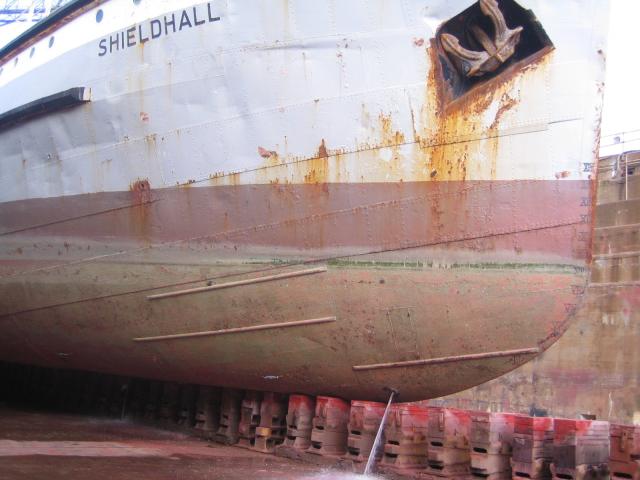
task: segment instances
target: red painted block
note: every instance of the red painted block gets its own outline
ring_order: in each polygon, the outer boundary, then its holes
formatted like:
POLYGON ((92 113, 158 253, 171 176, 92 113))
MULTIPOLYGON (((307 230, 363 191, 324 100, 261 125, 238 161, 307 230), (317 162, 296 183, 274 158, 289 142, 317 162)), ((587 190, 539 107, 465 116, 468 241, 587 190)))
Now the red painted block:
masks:
POLYGON ((507 478, 511 478, 511 470, 510 459, 512 451, 515 422, 518 415, 510 413, 488 412, 471 412, 471 419, 470 435, 471 457, 470 473, 475 477, 484 478, 495 477, 499 474, 507 475, 507 478))
POLYGON ((595 479, 608 477, 609 437, 609 423, 604 421, 563 419, 555 419, 554 424, 553 459, 551 469, 554 479, 568 479, 581 480, 585 478, 595 479))
POLYGON ((362 462, 367 460, 370 453, 386 407, 384 403, 353 400, 351 404, 348 426, 347 453, 345 458, 358 462, 362 462))
POLYGON ((391 407, 385 426, 385 439, 384 452, 381 464, 382 470, 394 472, 415 471, 426 469, 428 462, 428 407, 410 404, 396 404, 391 407))
POLYGON ((612 480, 631 479, 636 480, 640 480, 640 426, 610 424, 610 451, 609 464, 612 480))
POLYGON ((311 445, 312 424, 315 411, 315 398, 309 396, 293 394, 289 396, 288 406, 286 418, 286 423, 287 427, 286 434, 283 444, 276 447, 275 454, 282 457, 297 459, 301 459, 306 455, 306 451, 311 445))
POLYGON ((306 450, 311 444, 311 438, 312 424, 315 408, 315 398, 304 395, 290 395, 289 400, 287 416, 286 415, 287 429, 286 438, 284 444, 289 447, 299 450, 306 450))
POLYGON ((313 427, 311 435, 311 445, 307 451, 309 453, 332 456, 341 456, 346 453, 347 441, 347 428, 350 408, 350 404, 339 398, 334 397, 318 396, 316 399, 316 404, 315 415, 312 423, 313 427))
POLYGON ((288 403, 287 395, 283 394, 270 392, 265 392, 262 397, 262 401, 260 405, 260 422, 255 431, 255 443, 252 449, 265 453, 274 453, 276 447, 284 442, 286 430, 286 419, 288 403))
POLYGON ((428 420, 428 470, 431 475, 461 478, 462 475, 468 475, 470 466, 469 438, 471 421, 470 412, 453 408, 435 407, 429 407, 428 420))
POLYGON ((612 424, 609 431, 610 437, 609 466, 611 473, 611 479, 616 480, 627 479, 640 480, 640 425, 624 425, 612 424))
POLYGON ((513 479, 525 478, 534 479, 551 479, 550 465, 553 457, 554 418, 520 416, 515 419, 515 423, 513 439, 513 447, 511 464, 513 479))

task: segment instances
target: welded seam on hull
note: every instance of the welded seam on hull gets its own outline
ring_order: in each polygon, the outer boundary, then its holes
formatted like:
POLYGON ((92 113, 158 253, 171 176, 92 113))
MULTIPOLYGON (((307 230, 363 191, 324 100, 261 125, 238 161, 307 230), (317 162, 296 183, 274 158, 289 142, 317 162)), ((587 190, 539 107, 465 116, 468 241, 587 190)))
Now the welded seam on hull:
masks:
POLYGON ((132 338, 133 342, 147 342, 169 340, 173 340, 211 336, 216 336, 230 334, 251 332, 274 329, 295 327, 328 323, 335 322, 337 318, 334 316, 297 321, 258 325, 252 326, 231 328, 227 329, 177 334, 157 336, 132 338))
MULTIPOLYGON (((570 118, 560 118, 556 120, 530 121, 514 123, 511 127, 492 134, 476 135, 457 135, 445 141, 428 141, 424 139, 416 138, 410 141, 383 143, 372 145, 356 145, 355 147, 328 151, 329 156, 358 154, 383 149, 413 145, 417 145, 421 148, 437 148, 473 142, 479 142, 489 139, 516 136, 548 131, 550 125, 558 123, 580 121, 583 117, 572 117, 570 118)), ((159 137, 199 128, 218 129, 220 125, 224 125, 231 121, 256 117, 272 112, 280 112, 282 108, 290 110, 295 107, 315 104, 315 100, 308 102, 289 104, 263 110, 257 110, 247 114, 236 115, 213 121, 207 121, 193 124, 173 130, 168 130, 155 132, 159 137)), ((314 161, 325 157, 313 157, 293 156, 286 161, 277 165, 257 166, 239 170, 224 172, 219 175, 208 176, 196 179, 192 181, 180 183, 180 185, 191 185, 241 174, 247 174, 259 171, 264 171, 274 168, 293 166, 301 163, 314 161)), ((100 153, 119 146, 146 141, 146 136, 132 138, 96 149, 95 152, 100 153)), ((384 92, 391 90, 399 90, 402 86, 395 86, 386 88, 369 90, 352 96, 361 98, 364 94, 384 92)), ((61 157, 63 161, 80 157, 85 154, 79 153, 61 157)), ((417 83, 406 86, 405 88, 422 87, 423 83, 417 83)), ((331 97, 322 99, 326 101, 337 100, 345 97, 331 97)), ((107 100, 120 97, 119 94, 102 99, 107 100)))
MULTIPOLYGON (((504 130, 496 134, 468 138, 460 136, 449 141, 435 142, 428 142, 418 139, 411 141, 400 142, 376 145, 367 147, 358 147, 351 149, 342 149, 328 152, 328 159, 337 155, 348 155, 359 154, 379 150, 416 145, 421 148, 432 149, 463 144, 465 143, 478 142, 491 139, 516 136, 547 131, 548 127, 548 122, 547 125, 533 124, 529 129, 522 129, 522 127, 514 127, 512 131, 504 130)), ((272 169, 295 166, 300 164, 326 158, 324 157, 313 157, 309 158, 297 158, 274 165, 262 166, 254 168, 249 168, 242 170, 226 172, 218 175, 208 176, 179 184, 192 186, 192 185, 226 178, 238 175, 242 175, 266 171, 272 169)), ((580 118, 567 120, 572 121, 580 120, 580 118)), ((143 136, 140 140, 144 140, 143 136)))
POLYGON ((488 352, 475 354, 441 357, 436 358, 384 363, 364 365, 358 365, 351 367, 355 371, 360 371, 418 366, 440 364, 464 361, 487 359, 512 356, 530 354, 536 354, 540 353, 540 348, 536 347, 530 348, 488 352))
POLYGON ((179 296, 204 292, 254 284, 265 282, 278 280, 321 273, 327 272, 327 267, 319 267, 311 269, 291 272, 255 278, 199 287, 188 289, 152 295, 145 297, 149 300, 155 300, 179 296))
POLYGON ((86 214, 61 219, 45 223, 31 225, 12 230, 4 231, 0 232, 0 237, 25 232, 30 230, 44 228, 64 223, 88 218, 99 215, 116 212, 122 210, 150 205, 162 200, 164 199, 162 198, 155 199, 139 203, 129 204, 98 211, 86 213, 86 214))

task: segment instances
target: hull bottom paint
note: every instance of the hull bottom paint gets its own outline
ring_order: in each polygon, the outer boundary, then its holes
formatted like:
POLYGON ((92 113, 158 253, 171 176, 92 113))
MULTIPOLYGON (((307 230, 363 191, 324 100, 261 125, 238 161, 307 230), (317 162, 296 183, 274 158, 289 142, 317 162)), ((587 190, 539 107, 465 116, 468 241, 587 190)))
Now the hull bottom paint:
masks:
POLYGON ((588 213, 589 182, 544 181, 208 186, 153 190, 146 182, 137 182, 130 191, 5 203, 0 214, 4 232, 0 237, 3 305, 0 315, 3 360, 185 382, 276 391, 384 400, 387 394, 382 387, 399 389, 403 401, 444 395, 490 380, 524 363, 552 343, 564 332, 581 302, 587 275, 583 259, 590 240, 588 213))

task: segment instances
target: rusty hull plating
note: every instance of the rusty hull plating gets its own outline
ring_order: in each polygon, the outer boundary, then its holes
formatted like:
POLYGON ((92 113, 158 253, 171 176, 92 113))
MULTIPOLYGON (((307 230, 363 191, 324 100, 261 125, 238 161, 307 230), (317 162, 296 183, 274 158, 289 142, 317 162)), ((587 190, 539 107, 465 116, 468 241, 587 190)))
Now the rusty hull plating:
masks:
MULTIPOLYGON (((89 103, 0 131, 0 156, 8 166, 0 178, 7 191, 0 198, 0 355, 3 360, 227 387, 384 400, 383 385, 400 390, 403 401, 440 396, 490 380, 533 358, 563 334, 582 300, 590 258, 593 180, 581 165, 595 163, 599 124, 602 26, 583 11, 596 44, 576 50, 570 47, 583 39, 549 15, 539 20, 513 0, 481 0, 478 5, 460 1, 428 12, 418 2, 391 7, 399 15, 386 17, 394 28, 371 21, 366 34, 339 19, 360 18, 346 6, 270 9, 271 22, 246 23, 257 13, 230 4, 208 5, 220 21, 183 30, 100 58, 87 43, 49 60, 51 69, 84 58, 87 71, 104 71, 106 61, 129 72, 121 85, 105 73, 97 80, 77 74, 93 93, 89 103), (576 70, 581 73, 579 94, 571 91, 576 70), (180 57, 188 46, 203 54, 180 57), (248 75, 257 64, 261 82, 248 75), (34 134, 50 140, 28 144, 34 134), (309 16, 327 11, 327 21, 309 16), (70 138, 64 126, 79 126, 70 138), (392 68, 401 56, 405 70, 392 68)), ((43 75, 21 62, 5 63, 5 92, 17 92, 17 83, 43 75)), ((126 3, 138 20, 184 18, 185 10, 161 11, 162 6, 126 3)), ((59 37, 88 21, 111 0, 63 24, 59 37)), ((126 28, 113 25, 103 35, 126 28)))

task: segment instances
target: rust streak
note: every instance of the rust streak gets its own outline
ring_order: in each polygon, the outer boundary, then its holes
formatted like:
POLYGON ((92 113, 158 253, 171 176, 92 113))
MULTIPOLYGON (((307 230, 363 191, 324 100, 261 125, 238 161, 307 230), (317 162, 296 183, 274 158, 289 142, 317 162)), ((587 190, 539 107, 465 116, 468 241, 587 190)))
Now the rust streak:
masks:
POLYGON ((139 205, 147 203, 151 200, 151 190, 149 182, 147 179, 140 179, 131 184, 129 188, 133 195, 134 203, 135 205, 139 205))
POLYGON ((497 159, 499 152, 500 124, 505 113, 517 107, 520 102, 518 95, 518 83, 533 71, 549 64, 551 48, 543 49, 531 58, 517 63, 496 77, 474 87, 453 101, 445 83, 439 50, 436 41, 432 40, 427 52, 431 67, 427 78, 425 96, 426 100, 421 115, 424 129, 417 137, 423 155, 425 171, 429 172, 431 180, 444 181, 459 180, 463 181, 476 178, 493 179, 498 178, 497 159), (493 104, 497 108, 492 122, 486 119, 486 114, 493 104))
POLYGON ((322 139, 317 152, 317 158, 328 158, 328 152, 325 144, 325 140, 323 139, 322 139))
POLYGON ((506 92, 500 99, 500 106, 497 111, 493 122, 488 129, 493 130, 497 128, 501 119, 504 114, 515 106, 519 102, 514 98, 510 97, 506 92))
MULTIPOLYGON (((83 219, 94 216, 126 209, 129 209, 139 207, 142 203, 137 203, 112 208, 86 214, 45 223, 32 225, 18 229, 2 232, 0 232, 0 236, 4 236, 23 232, 39 228, 43 228, 68 222, 83 219)), ((141 205, 147 206, 162 200, 162 198, 157 199, 151 199, 141 205)))
MULTIPOLYGON (((150 244, 151 220, 151 216, 152 212, 146 207, 150 201, 152 193, 148 179, 138 179, 130 187, 131 196, 134 204, 137 208, 133 209, 130 219, 134 231, 137 231, 139 237, 150 244)), ((153 139, 150 144, 155 145, 155 135, 148 136, 153 139)))

